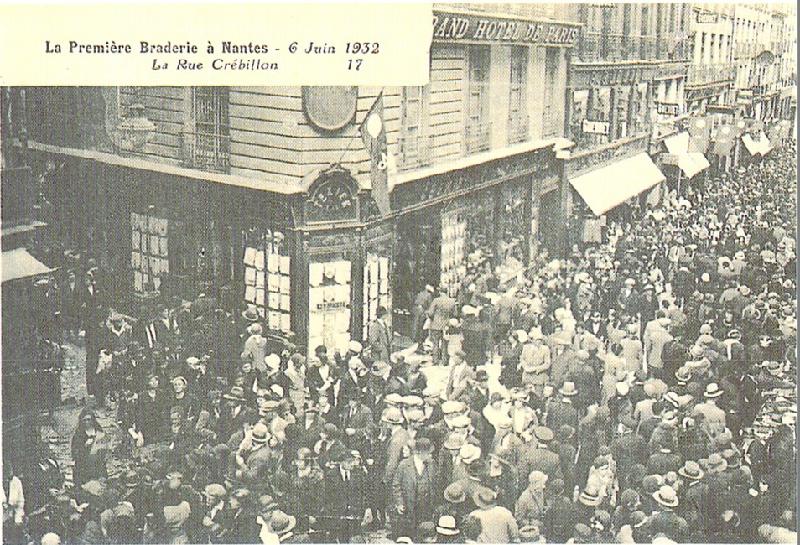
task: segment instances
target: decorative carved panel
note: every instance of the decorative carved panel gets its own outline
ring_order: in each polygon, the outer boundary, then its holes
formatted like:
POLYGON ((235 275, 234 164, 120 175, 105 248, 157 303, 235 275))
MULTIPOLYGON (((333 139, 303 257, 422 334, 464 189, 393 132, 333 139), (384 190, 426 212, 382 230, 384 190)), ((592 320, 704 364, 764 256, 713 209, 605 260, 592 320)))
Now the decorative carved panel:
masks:
POLYGON ((357 186, 350 173, 342 169, 332 169, 322 173, 318 179, 313 183, 305 200, 305 216, 306 222, 332 222, 354 220, 358 218, 357 186))

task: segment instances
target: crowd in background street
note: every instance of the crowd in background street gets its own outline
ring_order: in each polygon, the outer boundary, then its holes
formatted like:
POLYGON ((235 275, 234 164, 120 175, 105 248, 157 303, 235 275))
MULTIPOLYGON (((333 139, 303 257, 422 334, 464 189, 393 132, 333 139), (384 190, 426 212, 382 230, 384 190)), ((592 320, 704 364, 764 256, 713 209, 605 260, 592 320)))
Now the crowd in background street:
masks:
POLYGON ((82 412, 70 446, 74 463, 70 478, 43 441, 23 467, 4 467, 4 534, 7 543, 258 543, 357 542, 385 528, 391 542, 544 543, 796 542, 795 368, 796 364, 796 149, 790 144, 730 173, 711 173, 700 187, 689 183, 665 205, 643 212, 628 222, 609 221, 601 243, 574 249, 568 257, 552 260, 543 252, 518 284, 504 287, 493 270, 471 271, 455 298, 431 285, 414 297, 414 349, 394 354, 385 312, 380 312, 364 345, 353 340, 345 353, 320 347, 308 355, 291 342, 267 336, 254 306, 232 315, 207 294, 179 306, 162 306, 136 322, 102 304, 102 273, 93 268, 84 280, 70 276, 58 297, 62 332, 86 335, 87 388, 93 399, 82 412), (110 437, 98 420, 98 412, 113 410, 122 437, 110 437), (109 457, 123 459, 125 470, 109 475, 109 457))

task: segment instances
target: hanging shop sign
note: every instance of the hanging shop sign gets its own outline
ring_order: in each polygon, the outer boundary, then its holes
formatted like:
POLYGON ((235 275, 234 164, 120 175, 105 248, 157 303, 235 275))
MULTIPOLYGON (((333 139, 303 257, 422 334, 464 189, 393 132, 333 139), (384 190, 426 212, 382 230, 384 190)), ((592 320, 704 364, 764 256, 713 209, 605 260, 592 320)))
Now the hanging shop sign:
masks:
POLYGON ((584 134, 593 134, 608 135, 610 131, 610 123, 606 121, 598 121, 584 120, 582 124, 582 130, 584 134))
POLYGON ((658 114, 663 115, 670 115, 675 116, 679 115, 680 109, 680 105, 676 103, 656 102, 656 110, 658 114))
POLYGON ((458 42, 514 43, 520 44, 573 46, 580 35, 580 26, 569 24, 546 21, 537 21, 483 16, 479 15, 434 11, 433 24, 433 41, 458 42))
POLYGON ((697 14, 697 23, 702 24, 713 24, 718 23, 719 19, 719 14, 715 13, 701 12, 697 14))

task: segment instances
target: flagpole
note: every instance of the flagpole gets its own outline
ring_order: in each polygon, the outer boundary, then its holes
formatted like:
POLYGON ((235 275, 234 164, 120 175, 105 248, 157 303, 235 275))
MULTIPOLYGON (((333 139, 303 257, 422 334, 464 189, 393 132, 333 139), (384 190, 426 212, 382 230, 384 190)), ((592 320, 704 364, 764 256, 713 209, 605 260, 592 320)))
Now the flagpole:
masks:
MULTIPOLYGON (((356 131, 355 135, 350 138, 346 147, 343 151, 341 155, 335 164, 341 167, 341 162, 345 155, 350 149, 354 140, 361 137, 360 130, 360 126, 356 131)), ((382 87, 376 98, 381 97, 386 87, 382 87)))

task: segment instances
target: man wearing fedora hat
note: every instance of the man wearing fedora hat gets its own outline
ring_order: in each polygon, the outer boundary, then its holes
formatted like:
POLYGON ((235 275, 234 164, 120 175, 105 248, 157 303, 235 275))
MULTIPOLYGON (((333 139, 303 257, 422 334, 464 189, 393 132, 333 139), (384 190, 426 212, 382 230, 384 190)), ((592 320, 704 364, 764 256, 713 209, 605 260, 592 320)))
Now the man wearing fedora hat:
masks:
POLYGON ((688 532, 688 525, 685 519, 676 514, 675 510, 679 505, 679 500, 676 491, 670 485, 663 485, 657 491, 652 494, 652 496, 658 506, 658 510, 653 514, 650 520, 651 531, 654 535, 659 533, 663 534, 673 540, 679 542, 685 540, 688 532))
POLYGON ((551 429, 558 429, 565 424, 577 429, 578 425, 578 412, 573 402, 573 398, 577 396, 578 392, 574 382, 570 381, 566 381, 558 391, 561 395, 560 401, 551 404, 548 411, 546 422, 551 429))
POLYGON ((517 521, 520 525, 528 525, 537 520, 543 517, 545 509, 545 486, 548 480, 548 476, 544 473, 535 469, 529 474, 527 486, 517 500, 515 505, 514 514, 517 521))
POLYGON ((726 412, 717 405, 717 400, 723 395, 723 391, 716 382, 711 382, 706 387, 704 394, 705 401, 696 405, 692 413, 695 416, 702 415, 705 428, 712 436, 722 431, 726 428, 726 412))
POLYGON ((392 530, 395 535, 404 535, 415 536, 420 522, 433 521, 434 509, 440 500, 442 491, 439 487, 439 479, 437 465, 433 458, 433 446, 429 440, 423 437, 416 440, 413 445, 411 455, 399 464, 392 483, 393 505, 397 514, 396 523, 392 525, 392 530))
POLYGON ((506 508, 497 504, 496 493, 488 488, 477 490, 473 497, 473 501, 479 507, 469 515, 480 520, 481 532, 477 542, 484 543, 513 543, 519 541, 518 524, 512 513, 506 508))

